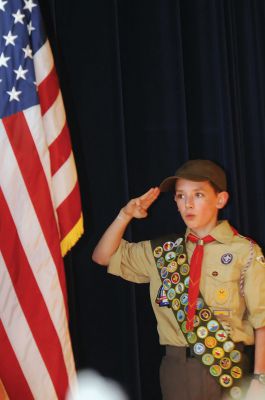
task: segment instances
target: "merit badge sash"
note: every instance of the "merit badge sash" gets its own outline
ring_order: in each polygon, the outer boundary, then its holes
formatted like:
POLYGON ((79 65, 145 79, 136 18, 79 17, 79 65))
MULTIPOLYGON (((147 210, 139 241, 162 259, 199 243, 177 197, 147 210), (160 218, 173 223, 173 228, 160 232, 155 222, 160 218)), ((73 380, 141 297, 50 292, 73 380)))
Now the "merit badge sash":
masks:
POLYGON ((232 399, 241 399, 243 395, 240 385, 243 377, 243 356, 238 344, 233 341, 223 326, 221 322, 217 320, 210 308, 205 302, 200 292, 197 301, 196 313, 194 319, 194 327, 193 331, 187 331, 186 327, 188 306, 188 297, 189 277, 190 267, 187 260, 187 255, 185 243, 185 238, 177 235, 172 235, 165 240, 159 239, 151 241, 152 248, 158 272, 162 282, 156 301, 161 306, 167 306, 171 308, 184 336, 194 355, 208 370, 212 376, 223 388, 228 389, 230 395, 232 399))

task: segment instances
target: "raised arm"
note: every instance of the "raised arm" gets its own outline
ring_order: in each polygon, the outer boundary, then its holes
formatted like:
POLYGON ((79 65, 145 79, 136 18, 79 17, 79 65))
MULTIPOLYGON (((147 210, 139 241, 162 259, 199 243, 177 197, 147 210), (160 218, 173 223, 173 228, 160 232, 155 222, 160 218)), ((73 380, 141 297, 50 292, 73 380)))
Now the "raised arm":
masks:
POLYGON ((155 187, 156 188, 152 188, 140 197, 130 200, 127 205, 123 207, 117 217, 107 229, 99 241, 93 252, 92 257, 93 261, 101 265, 107 266, 109 263, 111 257, 114 253, 118 247, 120 243, 124 233, 130 221, 134 218, 140 219, 147 217, 148 213, 146 212, 151 205, 158 197, 160 192, 159 188, 155 187))

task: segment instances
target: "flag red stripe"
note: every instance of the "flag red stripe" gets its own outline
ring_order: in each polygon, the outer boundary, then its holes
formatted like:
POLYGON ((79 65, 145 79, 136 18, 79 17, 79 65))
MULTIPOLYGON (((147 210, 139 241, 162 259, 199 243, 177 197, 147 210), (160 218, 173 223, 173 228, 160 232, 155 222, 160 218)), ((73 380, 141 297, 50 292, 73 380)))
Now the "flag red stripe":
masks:
POLYGON ((49 147, 51 164, 51 172, 53 176, 57 171, 64 163, 69 157, 71 153, 72 149, 71 146, 71 142, 68 127, 66 122, 60 134, 53 142, 49 147))
POLYGON ((14 115, 4 118, 3 122, 10 142, 18 163, 30 197, 32 202, 42 230, 53 259, 56 266, 65 300, 65 305, 67 309, 66 287, 63 262, 61 256, 59 241, 59 235, 54 214, 53 206, 48 185, 37 150, 26 121, 24 114, 21 112, 14 115), (30 154, 30 164, 28 161, 30 154))
POLYGON ((57 76, 55 68, 55 66, 54 65, 51 71, 47 76, 40 84, 38 87, 38 92, 39 96, 42 115, 44 115, 46 112, 51 106, 55 101, 58 95, 59 91, 59 85, 57 76))
POLYGON ((21 243, 9 209, 1 190, 0 191, 0 208, 2 212, 0 238, 2 254, 8 269, 16 294, 40 353, 48 370, 59 398, 63 398, 68 384, 68 377, 60 343, 57 333, 51 320, 50 315, 32 271, 21 243), (16 260, 19 260, 19 272, 16 263, 12 262, 16 253, 16 260), (27 286, 25 291, 25 281, 27 286), (34 298, 34 308, 32 303, 34 298))
POLYGON ((6 391, 10 399, 15 399, 20 398, 26 400, 32 400, 33 396, 23 373, 17 359, 13 349, 6 334, 4 327, 0 319, 0 333, 1 353, 0 374, 1 379, 4 385, 6 391))
POLYGON ((69 232, 78 221, 81 215, 80 211, 81 207, 81 202, 78 182, 76 182, 75 186, 72 191, 69 195, 60 205, 57 209, 57 213, 59 218, 59 224, 61 235, 62 240, 69 232))

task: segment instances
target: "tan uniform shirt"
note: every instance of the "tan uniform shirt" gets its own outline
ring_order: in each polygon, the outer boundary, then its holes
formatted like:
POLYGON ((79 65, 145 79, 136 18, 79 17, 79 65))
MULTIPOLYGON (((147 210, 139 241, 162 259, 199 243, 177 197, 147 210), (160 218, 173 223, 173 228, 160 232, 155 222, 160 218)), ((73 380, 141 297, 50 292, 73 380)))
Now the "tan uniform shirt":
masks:
MULTIPOLYGON (((254 343, 254 329, 265 326, 265 267, 264 258, 258 245, 251 246, 251 241, 239 235, 235 235, 227 221, 221 221, 209 234, 214 237, 215 241, 204 245, 204 253, 200 285, 200 291, 206 303, 229 332, 235 342, 243 341, 247 345, 254 343), (244 278, 243 297, 240 291, 240 278, 244 269, 249 263, 249 268, 243 273, 244 278)), ((150 283, 150 296, 153 309, 157 320, 157 326, 161 345, 168 345, 183 346, 187 345, 186 341, 170 308, 162 307, 155 303, 158 290, 161 285, 161 280, 155 262, 151 247, 150 241, 144 241, 137 243, 132 243, 122 240, 120 246, 112 257, 108 268, 108 272, 135 283, 150 283)), ((186 243, 188 260, 189 261, 196 244, 189 242, 186 243)), ((186 235, 190 232, 187 228, 186 235)))

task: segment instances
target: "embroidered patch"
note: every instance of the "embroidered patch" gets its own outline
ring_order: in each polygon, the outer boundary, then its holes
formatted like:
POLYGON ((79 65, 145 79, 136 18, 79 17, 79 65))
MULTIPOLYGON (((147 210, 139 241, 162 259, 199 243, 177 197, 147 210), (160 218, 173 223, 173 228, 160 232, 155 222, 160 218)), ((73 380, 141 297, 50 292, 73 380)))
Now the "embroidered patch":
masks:
POLYGON ((210 370, 209 370, 211 375, 215 377, 216 377, 220 376, 222 372, 222 368, 218 365, 214 364, 216 365, 212 365, 210 368, 210 370))
POLYGON ((215 293, 215 300, 218 304, 222 304, 226 302, 229 296, 229 292, 227 288, 225 288, 221 287, 217 289, 215 293))
POLYGON ((224 369, 226 370, 231 368, 232 363, 229 357, 224 357, 222 358, 221 358, 220 362, 220 366, 224 369))
POLYGON ((161 256, 163 252, 163 248, 160 246, 159 246, 155 248, 153 253, 155 258, 157 258, 161 257, 161 256))
POLYGON ((231 387, 233 383, 233 378, 231 376, 227 374, 223 374, 219 379, 219 381, 221 385, 222 386, 226 388, 231 387))
POLYGON ((205 338, 205 343, 206 347, 210 348, 211 349, 215 347, 217 343, 217 341, 213 336, 209 336, 205 338))
POLYGON ((206 350, 204 344, 199 342, 195 344, 193 348, 195 354, 200 355, 202 355, 205 351, 206 350))
POLYGON ((215 347, 212 351, 213 356, 218 359, 220 359, 224 356, 224 352, 223 348, 219 347, 215 347))
POLYGON ((224 330, 218 330, 215 335, 216 339, 220 342, 224 342, 227 338, 228 335, 227 334, 224 330))
POLYGON ((238 386, 233 386, 230 390, 230 395, 232 399, 237 400, 241 399, 242 393, 242 392, 241 388, 237 387, 238 386))
POLYGON ((166 242, 163 244, 163 246, 164 251, 167 251, 165 252, 172 250, 174 246, 174 243, 170 241, 166 242))
POLYGON ((225 351, 225 352, 229 353, 233 350, 234 350, 235 345, 234 342, 230 341, 226 341, 223 346, 223 347, 225 351))
POLYGON ((211 365, 214 363, 214 358, 212 354, 207 353, 202 356, 202 360, 203 364, 210 366, 211 365))
POLYGON ((234 366, 233 368, 232 366, 231 373, 232 377, 236 379, 240 379, 242 376, 242 369, 240 367, 236 366, 234 366))

